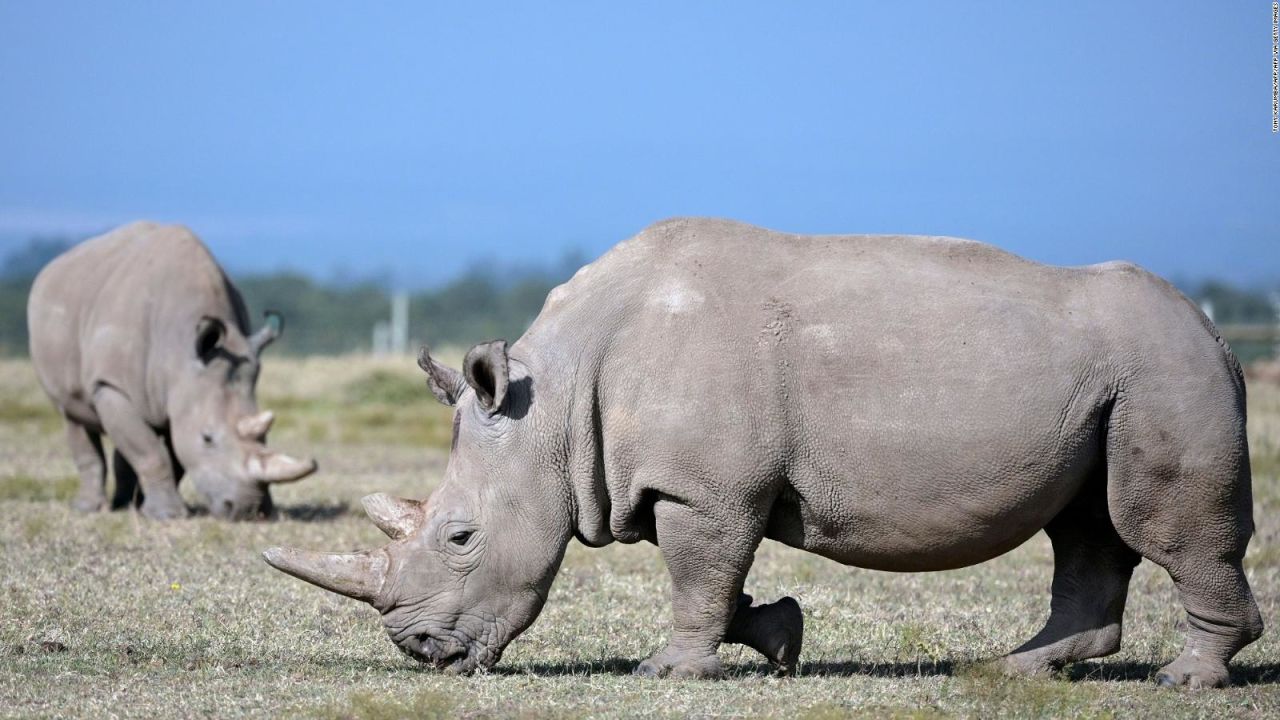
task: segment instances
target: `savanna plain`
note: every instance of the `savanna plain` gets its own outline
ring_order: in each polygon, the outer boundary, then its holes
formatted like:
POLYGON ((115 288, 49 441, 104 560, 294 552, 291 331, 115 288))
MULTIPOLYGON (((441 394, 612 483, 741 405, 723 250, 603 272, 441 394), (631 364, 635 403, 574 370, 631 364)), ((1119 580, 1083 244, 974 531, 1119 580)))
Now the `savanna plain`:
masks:
POLYGON ((746 590, 762 602, 792 594, 804 607, 807 637, 797 678, 773 678, 755 653, 735 645, 721 648, 730 676, 720 683, 632 678, 631 667, 662 646, 669 631, 669 584, 658 550, 651 546, 570 547, 543 614, 491 671, 468 677, 442 676, 401 655, 389 642, 374 609, 278 573, 261 561, 260 551, 275 544, 345 552, 386 542, 360 509, 359 498, 374 491, 423 498, 441 481, 449 437, 449 412, 433 402, 412 359, 268 357, 260 383, 259 402, 279 415, 271 444, 320 459, 319 474, 274 492, 282 517, 276 522, 230 524, 207 518, 156 524, 128 511, 82 516, 68 506, 78 482, 56 417, 25 360, 0 361, 0 713, 16 716, 155 717, 755 717, 1280 717, 1280 386, 1252 382, 1248 391, 1257 530, 1245 563, 1269 632, 1237 657, 1230 690, 1161 690, 1149 678, 1181 649, 1184 614, 1165 571, 1144 560, 1131 582, 1122 652, 1042 679, 1007 679, 980 664, 1031 637, 1047 617, 1053 557, 1044 534, 991 563, 951 572, 903 575, 849 568, 767 541, 759 550, 746 590))

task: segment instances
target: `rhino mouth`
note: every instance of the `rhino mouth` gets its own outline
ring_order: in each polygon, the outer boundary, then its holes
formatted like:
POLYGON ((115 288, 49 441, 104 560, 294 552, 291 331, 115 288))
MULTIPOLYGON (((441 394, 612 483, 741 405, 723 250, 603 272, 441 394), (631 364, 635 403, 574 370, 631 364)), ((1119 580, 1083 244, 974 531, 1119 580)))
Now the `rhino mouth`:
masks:
POLYGON ((437 637, 426 633, 407 638, 396 646, 408 656, 422 663, 449 674, 468 674, 479 668, 487 669, 497 662, 499 656, 488 648, 477 648, 474 643, 466 643, 454 637, 437 637))

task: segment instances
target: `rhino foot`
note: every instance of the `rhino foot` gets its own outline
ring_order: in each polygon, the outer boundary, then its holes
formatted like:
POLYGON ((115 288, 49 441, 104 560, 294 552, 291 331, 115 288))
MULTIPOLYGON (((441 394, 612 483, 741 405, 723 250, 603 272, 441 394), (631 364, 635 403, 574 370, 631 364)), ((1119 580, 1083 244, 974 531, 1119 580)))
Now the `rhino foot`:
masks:
POLYGON ((726 642, 744 644, 761 653, 774 667, 775 674, 779 676, 792 676, 796 671, 798 658, 802 649, 804 625, 802 609, 794 598, 785 597, 775 602, 753 607, 751 595, 743 594, 739 597, 738 607, 725 637, 726 642))
POLYGON ((148 496, 144 501, 141 508, 141 513, 146 517, 153 520, 168 520, 185 518, 190 515, 189 509, 180 500, 175 502, 159 502, 148 496))
POLYGON ((71 504, 76 511, 87 513, 93 513, 98 512, 106 508, 106 499, 104 494, 100 490, 96 493, 86 493, 82 491, 75 496, 71 504))
POLYGON ((1230 676, 1225 664, 1202 658, 1179 658, 1160 670, 1154 678, 1160 687, 1174 687, 1183 686, 1194 689, 1227 687, 1230 683, 1230 676))
POLYGON ((633 674, 643 677, 697 679, 721 679, 724 675, 722 663, 716 654, 705 655, 700 653, 675 649, 668 647, 638 665, 633 674))
POLYGON ((771 604, 760 607, 760 622, 769 628, 759 649, 770 661, 774 666, 776 674, 780 676, 791 676, 795 674, 802 646, 804 629, 803 614, 798 603, 794 598, 787 596, 771 604))

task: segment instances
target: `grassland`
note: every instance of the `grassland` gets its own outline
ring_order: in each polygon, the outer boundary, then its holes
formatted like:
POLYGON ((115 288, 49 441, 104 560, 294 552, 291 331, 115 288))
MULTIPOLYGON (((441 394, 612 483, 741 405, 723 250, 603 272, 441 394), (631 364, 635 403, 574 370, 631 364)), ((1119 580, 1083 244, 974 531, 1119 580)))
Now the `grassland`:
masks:
MULTIPOLYGON (((722 682, 654 681, 630 677, 631 666, 664 644, 670 591, 655 547, 615 545, 598 551, 572 545, 541 620, 512 645, 493 672, 462 678, 437 675, 400 655, 386 638, 374 610, 276 573, 259 560, 260 549, 277 544, 344 551, 380 544, 381 534, 363 518, 357 499, 375 490, 424 497, 441 477, 449 416, 431 401, 412 362, 338 358, 295 361, 271 358, 261 381, 263 402, 282 416, 272 444, 317 455, 322 473, 275 493, 285 515, 280 522, 231 525, 204 518, 158 525, 130 513, 78 515, 67 506, 77 482, 55 418, 23 361, 0 362, 0 713, 27 716, 148 717, 635 717, 662 716, 791 717, 1280 717, 1280 634, 1273 630, 1237 657, 1233 689, 1201 692, 1159 690, 1148 681, 1155 669, 1179 653, 1183 618, 1172 584, 1162 570, 1144 561, 1132 581, 1123 652, 1108 659, 1072 666, 1058 679, 1006 680, 975 663, 1008 650, 1036 632, 1047 613, 1052 557, 1043 534, 994 562, 955 572, 903 575, 849 569, 769 542, 761 548, 747 590, 765 601, 790 593, 806 608, 807 638, 799 678, 768 678, 754 655, 733 645, 721 650, 732 677, 722 682)), ((1264 618, 1275 628, 1280 612, 1280 387, 1250 387, 1250 435, 1254 456, 1257 533, 1246 563, 1264 618)))

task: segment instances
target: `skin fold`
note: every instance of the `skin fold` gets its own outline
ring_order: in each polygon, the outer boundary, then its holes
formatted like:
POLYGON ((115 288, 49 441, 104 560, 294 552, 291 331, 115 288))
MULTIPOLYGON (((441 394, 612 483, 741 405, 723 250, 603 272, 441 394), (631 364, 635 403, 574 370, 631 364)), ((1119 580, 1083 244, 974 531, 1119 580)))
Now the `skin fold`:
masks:
POLYGON ((393 540, 384 548, 348 556, 272 548, 267 562, 300 578, 369 602, 380 611, 391 638, 407 654, 449 670, 466 671, 496 663, 504 646, 535 620, 571 538, 591 546, 646 541, 658 544, 671 574, 673 625, 668 645, 636 669, 652 676, 719 677, 718 644, 746 643, 789 673, 800 652, 804 621, 794 599, 756 606, 742 591, 757 545, 766 537, 856 567, 908 572, 957 568, 995 558, 1045 529, 1056 553, 1050 617, 1043 630, 1000 662, 1011 673, 1036 674, 1117 651, 1129 575, 1142 556, 1170 571, 1188 615, 1186 650, 1157 675, 1165 685, 1219 686, 1228 683, 1227 661, 1263 629, 1240 563, 1253 530, 1243 383, 1237 361, 1202 314, 1169 284, 1127 262, 1066 269, 1035 264, 976 241, 914 236, 799 236, 716 219, 674 219, 653 226, 615 248, 551 292, 539 317, 513 347, 498 340, 471 348, 460 371, 442 366, 424 349, 419 361, 435 397, 455 408, 455 434, 444 482, 426 502, 374 495, 365 500, 370 516, 393 540))
POLYGON ((141 513, 156 520, 183 517, 190 513, 177 491, 178 481, 188 475, 214 515, 239 520, 273 515, 269 484, 299 480, 315 470, 316 463, 269 450, 264 443, 275 415, 258 409, 255 393, 262 351, 277 337, 283 324, 278 315, 251 335, 243 299, 201 242, 186 228, 138 222, 83 242, 52 261, 35 279, 28 303, 31 355, 40 383, 65 420, 67 439, 83 483, 73 505, 84 512, 141 503, 141 513), (115 498, 109 503, 105 495, 106 460, 102 442, 105 433, 114 445, 115 498))

